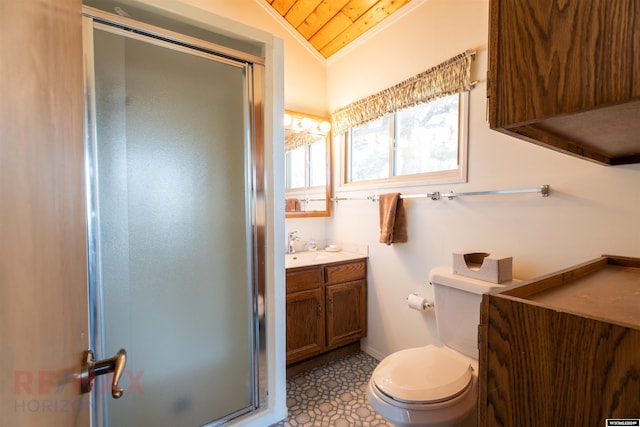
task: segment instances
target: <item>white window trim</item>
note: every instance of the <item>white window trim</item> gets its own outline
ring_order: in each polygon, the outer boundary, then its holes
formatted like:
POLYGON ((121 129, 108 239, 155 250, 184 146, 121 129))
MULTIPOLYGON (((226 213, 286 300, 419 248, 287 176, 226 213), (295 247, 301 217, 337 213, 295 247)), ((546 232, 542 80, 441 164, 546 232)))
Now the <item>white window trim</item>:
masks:
POLYGON ((345 135, 335 138, 340 140, 339 149, 340 164, 338 180, 339 184, 336 190, 336 195, 342 192, 362 190, 413 187, 443 184, 454 184, 467 182, 468 168, 468 157, 469 99, 469 91, 460 92, 458 131, 458 163, 459 167, 455 170, 392 177, 381 179, 352 182, 347 182, 346 139, 345 135))

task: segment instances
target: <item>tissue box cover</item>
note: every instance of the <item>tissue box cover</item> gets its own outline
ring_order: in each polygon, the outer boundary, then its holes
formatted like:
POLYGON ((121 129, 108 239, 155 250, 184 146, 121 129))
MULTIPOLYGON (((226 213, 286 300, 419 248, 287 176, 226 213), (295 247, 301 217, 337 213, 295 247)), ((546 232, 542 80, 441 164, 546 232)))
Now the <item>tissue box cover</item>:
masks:
POLYGON ((512 257, 497 256, 482 252, 457 252, 453 254, 453 273, 464 276, 494 283, 502 283, 512 280, 512 257))

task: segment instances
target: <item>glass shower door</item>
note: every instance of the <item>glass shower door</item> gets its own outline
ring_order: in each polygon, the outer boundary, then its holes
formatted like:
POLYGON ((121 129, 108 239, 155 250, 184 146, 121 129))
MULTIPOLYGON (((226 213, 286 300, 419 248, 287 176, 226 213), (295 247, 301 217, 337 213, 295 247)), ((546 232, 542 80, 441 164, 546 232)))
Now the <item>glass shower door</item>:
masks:
POLYGON ((256 249, 251 124, 251 66, 98 23, 90 23, 93 59, 88 68, 89 81, 93 72, 95 132, 88 145, 90 202, 90 270, 93 343, 98 360, 113 356, 121 347, 127 350, 127 363, 121 383, 125 395, 117 400, 111 399, 109 379, 96 383, 94 394, 97 425, 114 426, 190 427, 216 424, 256 409, 259 403, 256 388, 258 373, 256 336, 257 330, 254 259, 256 249))

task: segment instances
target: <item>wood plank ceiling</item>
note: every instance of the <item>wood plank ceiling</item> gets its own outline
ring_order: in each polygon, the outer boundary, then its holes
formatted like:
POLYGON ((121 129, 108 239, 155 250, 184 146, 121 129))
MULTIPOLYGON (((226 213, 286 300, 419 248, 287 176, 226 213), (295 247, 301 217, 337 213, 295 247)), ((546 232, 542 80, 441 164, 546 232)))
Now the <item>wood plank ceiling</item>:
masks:
POLYGON ((264 0, 269 4, 326 58, 328 58, 412 0, 264 0))

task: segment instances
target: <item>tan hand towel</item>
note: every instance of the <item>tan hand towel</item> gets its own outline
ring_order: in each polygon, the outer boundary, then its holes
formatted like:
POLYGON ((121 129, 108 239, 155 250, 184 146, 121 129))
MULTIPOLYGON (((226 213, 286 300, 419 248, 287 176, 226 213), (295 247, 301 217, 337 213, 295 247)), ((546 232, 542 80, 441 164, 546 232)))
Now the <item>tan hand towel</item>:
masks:
POLYGON ((300 211, 300 203, 298 199, 296 198, 288 198, 286 199, 285 210, 287 212, 291 212, 300 211))
POLYGON ((394 243, 407 242, 408 239, 406 227, 406 217, 400 193, 391 193, 387 194, 383 194, 379 196, 380 237, 379 241, 388 245, 394 243))

